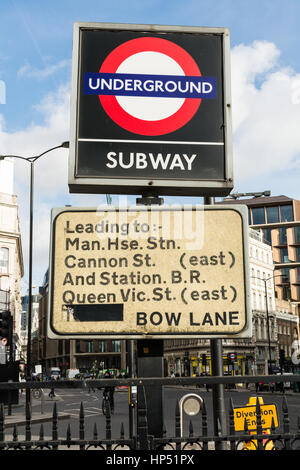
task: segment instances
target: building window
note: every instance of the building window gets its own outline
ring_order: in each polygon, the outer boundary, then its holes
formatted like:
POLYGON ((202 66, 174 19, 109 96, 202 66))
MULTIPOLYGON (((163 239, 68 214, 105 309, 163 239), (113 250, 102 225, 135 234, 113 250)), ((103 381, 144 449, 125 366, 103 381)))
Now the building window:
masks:
POLYGON ((262 282, 260 277, 260 273, 257 269, 257 275, 256 276, 258 281, 257 284, 260 285, 261 285, 262 282))
POLYGON ((252 208, 252 211, 253 225, 264 224, 265 224, 265 213, 264 208, 252 208))
POLYGON ((87 346, 87 352, 89 353, 93 353, 94 351, 94 345, 93 341, 88 341, 87 346))
POLYGON ((279 228, 279 244, 282 245, 287 245, 287 232, 285 226, 284 228, 280 227, 282 228, 279 228))
POLYGON ((121 341, 112 341, 112 351, 115 352, 121 352, 121 341))
POLYGON ((291 290, 289 286, 285 286, 284 285, 282 294, 283 300, 290 300, 291 298, 291 290))
POLYGON ((289 222, 294 220, 293 213, 293 206, 291 205, 282 205, 281 207, 280 205, 281 222, 289 222))
POLYGON ((300 261, 300 248, 298 247, 296 247, 296 261, 300 261))
POLYGON ((279 222, 279 212, 278 207, 268 207, 266 208, 267 216, 267 223, 275 223, 279 222))
POLYGON ((264 240, 270 244, 271 244, 271 229, 263 229, 263 232, 264 240))
POLYGON ((299 243, 300 245, 300 226, 296 226, 298 227, 294 227, 294 242, 298 244, 299 243))
POLYGON ((290 261, 288 255, 288 249, 286 248, 281 248, 280 251, 280 257, 281 263, 289 263, 290 261))
POLYGON ((8 273, 8 267, 9 253, 9 249, 7 248, 2 247, 1 249, 0 247, 0 272, 4 273, 8 273))
POLYGON ((107 352, 107 342, 105 341, 99 341, 99 352, 107 352))
POLYGON ((288 268, 283 268, 281 269, 281 273, 282 279, 281 277, 281 282, 286 283, 290 282, 290 269, 288 268))
POLYGON ((253 309, 256 309, 257 305, 256 296, 256 292, 253 292, 253 309))

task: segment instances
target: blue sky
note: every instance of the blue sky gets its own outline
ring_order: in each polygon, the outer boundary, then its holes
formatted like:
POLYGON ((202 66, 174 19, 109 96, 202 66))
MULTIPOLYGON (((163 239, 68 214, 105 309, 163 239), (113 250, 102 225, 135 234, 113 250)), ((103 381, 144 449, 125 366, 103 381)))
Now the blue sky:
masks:
POLYGON ((300 4, 298 0, 288 0, 284 2, 276 0, 249 1, 243 0, 217 0, 213 2, 198 0, 188 0, 184 2, 175 0, 131 1, 123 2, 119 0, 108 1, 96 0, 66 0, 46 2, 35 0, 1 0, 0 5, 0 79, 5 80, 7 106, 2 108, 8 130, 21 130, 28 121, 41 119, 34 105, 39 103, 42 97, 70 79, 73 25, 74 21, 116 22, 211 26, 221 26, 230 27, 232 48, 239 43, 249 44, 256 40, 265 40, 273 42, 281 52, 280 64, 296 68, 299 64, 299 55, 300 37, 298 33, 298 23, 300 4))
MULTIPOLYGON (((277 0, 218 0, 212 1, 192 0, 129 0, 125 2, 120 0, 54 0, 50 1, 32 0, 0 0, 0 85, 5 86, 5 97, 0 95, 0 153, 9 153, 30 156, 69 139, 69 103, 73 25, 75 21, 158 24, 228 27, 231 33, 235 191, 245 192, 269 189, 273 195, 282 194, 300 199, 300 132, 300 37, 299 30, 300 0, 288 0, 284 2, 277 0)), ((67 150, 60 150, 50 159, 50 155, 36 165, 35 208, 35 271, 36 283, 40 283, 47 265, 48 253, 49 208, 66 204, 95 206, 106 200, 103 196, 73 195, 68 194, 66 168, 67 150)), ((23 238, 25 265, 27 259, 28 169, 20 162, 15 163, 15 191, 19 198, 21 226, 23 238)))

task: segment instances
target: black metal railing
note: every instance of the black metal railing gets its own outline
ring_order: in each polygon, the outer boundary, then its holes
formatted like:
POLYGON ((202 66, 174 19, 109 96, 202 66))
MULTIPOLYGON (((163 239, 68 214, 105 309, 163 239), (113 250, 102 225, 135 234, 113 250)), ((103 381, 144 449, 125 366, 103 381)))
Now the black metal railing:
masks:
POLYGON ((207 450, 219 448, 221 443, 224 450, 300 450, 300 417, 298 417, 297 427, 291 431, 289 411, 286 397, 282 395, 282 400, 280 420, 282 424, 280 430, 275 428, 274 419, 266 432, 262 425, 262 414, 260 401, 256 400, 256 428, 249 430, 246 418, 243 431, 235 431, 234 414, 234 404, 231 396, 229 400, 227 417, 228 431, 225 435, 221 433, 222 425, 218 422, 218 433, 209 433, 207 407, 204 399, 197 418, 200 426, 196 433, 192 421, 190 421, 187 434, 183 436, 180 424, 181 417, 178 400, 174 412, 175 432, 173 436, 167 436, 167 431, 164 426, 162 436, 157 437, 149 434, 147 418, 148 409, 146 400, 145 387, 160 384, 167 387, 183 385, 200 387, 206 385, 212 386, 216 384, 253 384, 261 382, 268 383, 300 382, 299 375, 280 376, 209 377, 185 378, 155 378, 80 380, 66 380, 42 382, 0 383, 0 392, 4 390, 13 391, 21 389, 28 389, 32 390, 50 388, 54 385, 56 389, 81 389, 90 385, 94 388, 102 388, 106 386, 137 386, 138 392, 138 405, 136 409, 136 431, 129 438, 125 438, 124 423, 120 423, 119 436, 112 436, 112 419, 116 419, 111 413, 109 399, 105 403, 104 429, 99 429, 96 422, 93 428, 92 437, 87 437, 85 411, 82 402, 80 407, 78 419, 78 437, 73 437, 70 424, 68 424, 64 438, 60 437, 58 429, 58 415, 57 404, 54 402, 51 420, 51 436, 45 437, 44 425, 40 423, 39 436, 34 438, 32 432, 32 418, 30 404, 26 403, 23 426, 25 430, 24 435, 20 435, 18 426, 14 424, 10 440, 6 438, 6 418, 4 405, 0 404, 0 450, 32 450, 39 449, 52 450, 71 449, 88 450, 92 449, 107 450, 175 450, 207 450))

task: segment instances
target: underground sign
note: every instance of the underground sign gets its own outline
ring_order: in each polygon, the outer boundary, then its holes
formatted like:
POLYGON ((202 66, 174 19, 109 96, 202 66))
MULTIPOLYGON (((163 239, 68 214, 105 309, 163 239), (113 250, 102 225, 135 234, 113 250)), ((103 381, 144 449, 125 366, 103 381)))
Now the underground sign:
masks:
POLYGON ((149 190, 162 194, 229 194, 233 184, 231 172, 230 149, 231 140, 229 79, 225 63, 225 50, 229 45, 228 30, 219 30, 203 33, 188 28, 171 31, 146 27, 96 24, 76 24, 74 33, 72 104, 71 125, 69 187, 71 192, 110 192, 135 194, 149 190), (188 187, 185 180, 190 180, 188 187))
POLYGON ((126 42, 112 51, 102 65, 99 74, 85 74, 85 94, 98 94, 102 107, 111 119, 121 127, 131 132, 141 135, 159 135, 168 134, 180 128, 190 121, 198 109, 202 98, 216 99, 216 92, 215 77, 209 78, 202 78, 199 68, 191 56, 182 48, 170 41, 159 38, 138 38, 126 42), (133 101, 132 97, 140 97, 133 101))

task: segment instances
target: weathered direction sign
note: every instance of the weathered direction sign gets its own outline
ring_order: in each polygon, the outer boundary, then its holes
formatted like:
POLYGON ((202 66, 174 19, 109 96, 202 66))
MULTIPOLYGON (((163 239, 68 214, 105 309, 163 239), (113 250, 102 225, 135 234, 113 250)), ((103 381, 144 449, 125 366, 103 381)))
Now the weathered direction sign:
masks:
POLYGON ((225 28, 206 28, 100 23, 76 23, 74 27, 70 147, 69 186, 71 192, 138 194, 148 191, 162 195, 228 195, 233 187, 232 160, 230 73, 230 43, 229 30, 225 28))
POLYGON ((133 338, 150 337, 183 337, 187 335, 194 337, 249 337, 251 333, 251 320, 248 302, 247 211, 243 206, 223 206, 171 207, 142 209, 138 207, 127 209, 101 208, 95 209, 73 208, 52 209, 52 224, 49 299, 49 323, 48 333, 50 337, 104 337, 108 336, 133 338))

